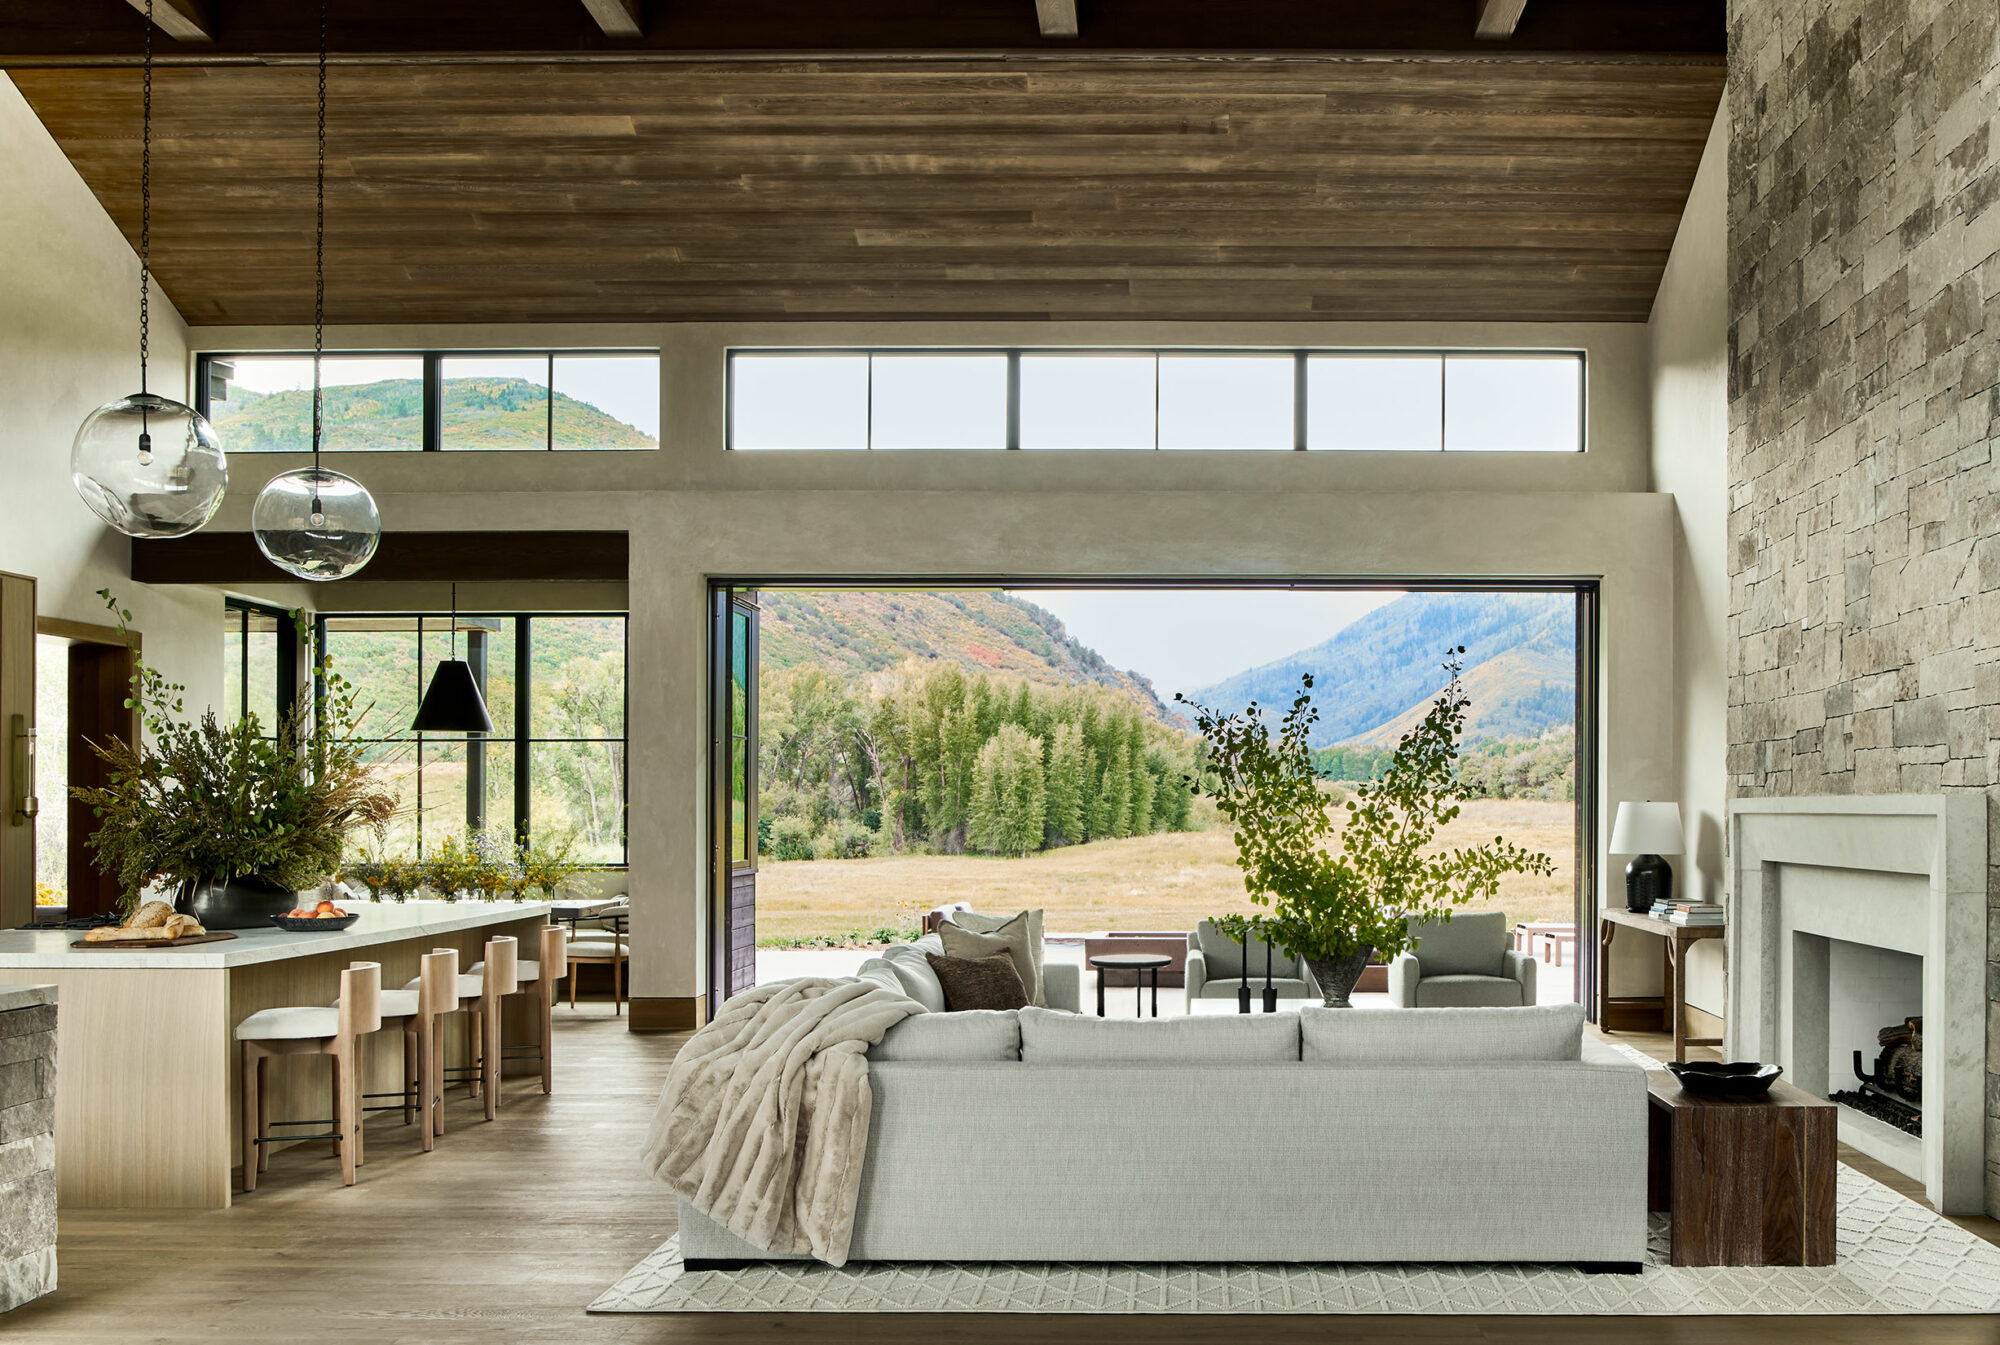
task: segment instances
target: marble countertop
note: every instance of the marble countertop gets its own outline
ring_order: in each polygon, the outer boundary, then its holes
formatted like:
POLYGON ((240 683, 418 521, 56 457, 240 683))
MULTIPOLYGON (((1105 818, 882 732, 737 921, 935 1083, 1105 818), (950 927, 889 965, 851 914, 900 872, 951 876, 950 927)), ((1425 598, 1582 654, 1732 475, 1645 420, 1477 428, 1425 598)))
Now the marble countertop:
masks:
POLYGON ((275 928, 237 930, 235 939, 176 948, 138 949, 75 949, 69 945, 83 937, 83 931, 61 929, 0 931, 0 969, 87 969, 91 968, 220 969, 333 953, 357 952, 369 946, 548 916, 549 902, 462 902, 414 901, 401 904, 353 904, 362 917, 350 929, 297 934, 275 928))
POLYGON ((0 1012, 8 1012, 57 1003, 58 989, 55 985, 24 985, 20 986, 0 986, 0 1012))

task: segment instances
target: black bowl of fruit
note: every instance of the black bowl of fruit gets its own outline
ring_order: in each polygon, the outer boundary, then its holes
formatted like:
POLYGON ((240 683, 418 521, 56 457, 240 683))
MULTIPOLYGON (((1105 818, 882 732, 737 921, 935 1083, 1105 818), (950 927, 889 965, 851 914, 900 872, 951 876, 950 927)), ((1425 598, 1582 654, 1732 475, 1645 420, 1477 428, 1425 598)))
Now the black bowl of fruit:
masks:
POLYGON ((1783 1071, 1781 1066, 1756 1062, 1670 1062, 1665 1065, 1686 1091, 1703 1096, 1743 1098, 1761 1096, 1767 1093, 1783 1071))
POLYGON ((283 915, 271 916, 273 924, 287 931, 309 933, 345 930, 358 921, 360 912, 349 913, 327 900, 322 900, 313 907, 298 907, 283 915))

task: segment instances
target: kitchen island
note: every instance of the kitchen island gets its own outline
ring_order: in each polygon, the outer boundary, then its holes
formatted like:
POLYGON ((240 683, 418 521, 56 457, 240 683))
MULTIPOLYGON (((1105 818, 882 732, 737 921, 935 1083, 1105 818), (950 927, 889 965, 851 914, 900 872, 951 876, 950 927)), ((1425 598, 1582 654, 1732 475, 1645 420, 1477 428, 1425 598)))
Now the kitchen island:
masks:
MULTIPOLYGON (((509 934, 520 940, 519 957, 532 960, 551 907, 545 903, 413 902, 397 905, 353 904, 362 918, 348 930, 292 934, 278 929, 239 930, 235 939, 175 948, 135 949, 73 948, 80 930, 0 930, 0 985, 54 984, 62 1002, 57 1047, 64 1082, 57 1098, 57 1191, 63 1206, 218 1208, 230 1205, 237 1149, 239 1052, 232 1034, 237 1023, 265 1007, 332 1004, 341 971, 354 961, 378 961, 384 988, 399 988, 417 975, 421 955, 440 948, 458 948, 462 970, 480 959, 487 938, 509 934)), ((330 1088, 325 1060, 300 1055, 271 1062, 271 1119, 313 1119, 328 1115, 330 1088)), ((401 1034, 385 1031, 369 1040, 365 1086, 373 1094, 402 1088, 401 1034)), ((538 1019, 518 1000, 506 1016, 509 1048, 534 1044, 538 1019)), ((447 1030, 449 1064, 464 1064, 463 1030, 447 1030)), ((394 1131, 374 1143, 395 1143, 394 1131)))

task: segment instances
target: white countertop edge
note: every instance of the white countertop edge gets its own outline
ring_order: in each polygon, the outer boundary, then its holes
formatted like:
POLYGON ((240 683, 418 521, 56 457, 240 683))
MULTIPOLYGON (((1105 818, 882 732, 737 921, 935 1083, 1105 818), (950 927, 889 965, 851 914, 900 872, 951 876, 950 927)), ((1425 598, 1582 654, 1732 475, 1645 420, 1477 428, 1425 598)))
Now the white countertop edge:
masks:
POLYGON ((62 929, 0 932, 0 969, 79 970, 93 968, 156 969, 223 969, 305 957, 352 952, 375 946, 548 916, 552 902, 414 902, 403 904, 356 904, 364 919, 348 930, 301 934, 276 929, 234 931, 237 939, 176 949, 86 950, 69 947, 83 933, 62 929))
POLYGON ((0 1012, 8 1012, 55 1004, 58 997, 58 988, 54 985, 26 985, 22 986, 0 986, 0 1012))

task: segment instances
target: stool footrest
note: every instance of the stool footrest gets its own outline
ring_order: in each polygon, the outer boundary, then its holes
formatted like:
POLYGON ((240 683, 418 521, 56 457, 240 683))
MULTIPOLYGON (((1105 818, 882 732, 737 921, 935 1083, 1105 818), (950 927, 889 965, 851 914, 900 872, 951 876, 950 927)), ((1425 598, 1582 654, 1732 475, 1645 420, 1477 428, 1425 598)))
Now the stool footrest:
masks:
POLYGON ((283 1142, 288 1143, 296 1141, 318 1139, 322 1138, 337 1140, 344 1138, 339 1131, 329 1131, 293 1136, 279 1136, 257 1137, 252 1142, 256 1144, 262 1144, 283 1142))

